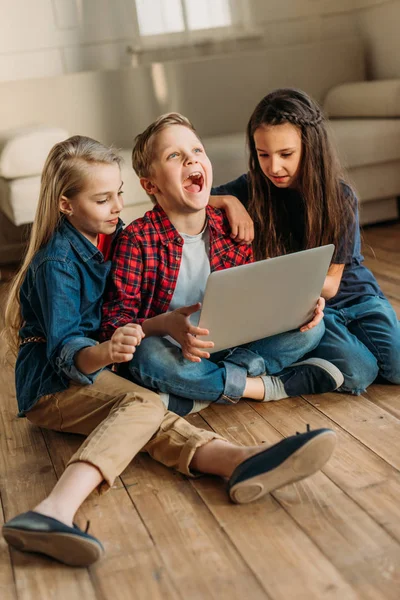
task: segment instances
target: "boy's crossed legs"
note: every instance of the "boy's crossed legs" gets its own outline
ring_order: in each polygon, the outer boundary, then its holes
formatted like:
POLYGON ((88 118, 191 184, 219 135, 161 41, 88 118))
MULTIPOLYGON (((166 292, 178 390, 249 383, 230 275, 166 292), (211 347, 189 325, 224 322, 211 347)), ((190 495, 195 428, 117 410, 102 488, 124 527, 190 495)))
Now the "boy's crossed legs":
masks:
POLYGON ((242 345, 236 348, 211 354, 210 359, 203 359, 199 362, 192 362, 184 358, 180 348, 165 338, 156 336, 145 338, 137 349, 132 360, 119 366, 121 375, 149 388, 169 395, 168 404, 169 409, 182 415, 199 410, 212 402, 230 404, 238 402, 242 397, 261 401, 276 400, 297 395, 332 391, 342 384, 343 378, 339 370, 326 360, 316 359, 300 360, 304 354, 316 348, 324 332, 324 325, 322 321, 319 325, 305 332, 292 331, 242 345))

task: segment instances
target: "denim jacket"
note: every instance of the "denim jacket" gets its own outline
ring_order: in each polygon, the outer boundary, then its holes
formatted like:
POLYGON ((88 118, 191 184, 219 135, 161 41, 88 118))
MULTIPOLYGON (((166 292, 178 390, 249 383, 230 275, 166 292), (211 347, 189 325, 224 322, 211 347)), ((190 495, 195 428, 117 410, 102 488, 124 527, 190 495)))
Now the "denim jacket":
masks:
MULTIPOLYGON (((25 415, 42 396, 59 392, 68 388, 70 381, 83 385, 92 384, 100 370, 87 376, 77 369, 74 362, 74 356, 82 348, 95 345, 97 332, 100 326, 101 318, 102 298, 112 261, 105 261, 101 252, 64 218, 59 227, 50 240, 34 257, 29 267, 20 291, 21 309, 24 324, 19 333, 22 339, 34 336, 44 337, 46 342, 29 342, 20 347, 15 370, 17 397, 20 417, 25 415)), ((116 237, 122 228, 121 220, 114 235, 116 237)))

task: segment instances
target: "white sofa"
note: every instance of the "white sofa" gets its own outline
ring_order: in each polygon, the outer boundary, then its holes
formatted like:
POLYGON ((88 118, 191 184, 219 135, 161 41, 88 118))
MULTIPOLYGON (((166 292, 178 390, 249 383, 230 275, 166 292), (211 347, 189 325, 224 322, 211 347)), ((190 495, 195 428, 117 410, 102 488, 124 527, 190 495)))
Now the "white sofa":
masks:
MULTIPOLYGON (((341 84, 330 89, 322 105, 325 113, 329 118, 330 129, 348 180, 356 189, 360 202, 360 218, 362 225, 399 218, 400 176, 400 80, 384 80, 382 81, 366 81, 341 84)), ((216 184, 223 183, 235 178, 239 172, 245 172, 247 160, 245 149, 245 136, 243 132, 205 139, 207 149, 214 166, 214 180, 216 184)))
POLYGON ((54 141, 51 131, 61 138, 69 134, 82 133, 118 147, 124 159, 123 175, 126 206, 122 215, 126 223, 141 215, 151 206, 130 165, 130 151, 135 135, 160 114, 173 110, 179 111, 192 119, 204 142, 213 164, 215 184, 223 183, 244 173, 247 162, 244 137, 246 123, 256 103, 273 88, 287 86, 303 88, 323 105, 330 117, 332 129, 344 163, 361 199, 363 222, 381 221, 397 217, 397 201, 400 191, 400 106, 398 101, 400 82, 365 82, 363 41, 354 38, 314 44, 268 49, 209 58, 193 59, 130 69, 70 74, 60 77, 0 83, 2 117, 0 125, 0 262, 10 262, 18 253, 26 227, 34 217, 44 157, 54 141), (27 146, 14 147, 14 171, 6 170, 2 162, 7 144, 12 144, 18 127, 23 138, 26 126, 32 133, 32 124, 39 137, 42 126, 43 143, 37 144, 38 151, 31 153, 34 160, 28 165, 24 157, 27 146))

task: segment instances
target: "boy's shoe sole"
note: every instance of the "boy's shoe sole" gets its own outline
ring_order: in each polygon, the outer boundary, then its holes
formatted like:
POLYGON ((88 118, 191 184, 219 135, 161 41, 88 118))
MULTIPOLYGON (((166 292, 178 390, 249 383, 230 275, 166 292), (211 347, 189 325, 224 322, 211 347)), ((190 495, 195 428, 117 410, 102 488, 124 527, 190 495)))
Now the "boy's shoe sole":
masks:
POLYGON ((38 553, 46 555, 63 563, 72 566, 86 567, 97 561, 104 554, 104 549, 99 540, 81 530, 76 525, 72 528, 57 520, 33 511, 29 511, 18 516, 4 524, 2 530, 3 535, 8 544, 21 551, 38 553))
POLYGON ((286 438, 269 448, 247 459, 236 468, 228 483, 228 493, 233 502, 242 504, 252 502, 272 491, 305 478, 320 470, 330 457, 336 444, 336 435, 334 431, 329 429, 318 429, 286 438))

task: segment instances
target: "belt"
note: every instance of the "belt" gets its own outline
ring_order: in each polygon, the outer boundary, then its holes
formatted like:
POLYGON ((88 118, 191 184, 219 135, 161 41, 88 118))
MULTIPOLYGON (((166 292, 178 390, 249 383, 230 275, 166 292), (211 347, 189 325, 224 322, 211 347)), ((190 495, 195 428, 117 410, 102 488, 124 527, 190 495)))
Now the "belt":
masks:
POLYGON ((20 344, 21 346, 32 342, 43 343, 47 342, 45 341, 47 340, 43 337, 39 336, 31 336, 33 337, 28 337, 21 340, 20 344))

